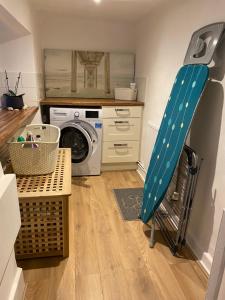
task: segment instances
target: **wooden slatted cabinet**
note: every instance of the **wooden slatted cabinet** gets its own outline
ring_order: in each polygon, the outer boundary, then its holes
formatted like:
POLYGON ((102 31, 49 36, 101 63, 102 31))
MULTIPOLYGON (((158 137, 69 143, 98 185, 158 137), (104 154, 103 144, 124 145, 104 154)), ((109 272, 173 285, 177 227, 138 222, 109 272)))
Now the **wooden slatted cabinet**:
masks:
POLYGON ((69 197, 71 194, 71 156, 70 149, 59 149, 56 168, 54 172, 48 175, 34 176, 17 176, 17 184, 21 217, 22 225, 15 244, 15 251, 17 259, 52 256, 60 256, 67 257, 69 254, 69 212, 68 205, 69 197))

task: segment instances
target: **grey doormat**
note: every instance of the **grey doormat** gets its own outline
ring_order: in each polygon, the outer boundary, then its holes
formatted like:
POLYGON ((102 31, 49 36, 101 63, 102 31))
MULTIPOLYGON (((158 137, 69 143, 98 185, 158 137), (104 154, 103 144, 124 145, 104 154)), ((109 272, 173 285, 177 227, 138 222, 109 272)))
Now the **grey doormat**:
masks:
POLYGON ((129 221, 133 220, 137 220, 139 217, 140 207, 142 202, 143 194, 143 188, 130 188, 126 189, 114 189, 115 197, 117 203, 120 210, 120 212, 124 220, 129 220, 129 221))

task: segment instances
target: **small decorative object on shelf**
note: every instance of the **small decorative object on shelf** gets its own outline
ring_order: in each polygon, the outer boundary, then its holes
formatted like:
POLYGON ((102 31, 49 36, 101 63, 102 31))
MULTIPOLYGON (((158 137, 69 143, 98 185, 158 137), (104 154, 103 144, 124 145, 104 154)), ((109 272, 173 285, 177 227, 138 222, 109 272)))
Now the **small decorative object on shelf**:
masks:
POLYGON ((21 71, 18 75, 14 91, 9 88, 8 75, 6 69, 5 71, 5 76, 7 91, 4 95, 5 106, 10 110, 17 109, 21 109, 24 107, 23 96, 24 94, 17 95, 18 88, 21 76, 21 71))

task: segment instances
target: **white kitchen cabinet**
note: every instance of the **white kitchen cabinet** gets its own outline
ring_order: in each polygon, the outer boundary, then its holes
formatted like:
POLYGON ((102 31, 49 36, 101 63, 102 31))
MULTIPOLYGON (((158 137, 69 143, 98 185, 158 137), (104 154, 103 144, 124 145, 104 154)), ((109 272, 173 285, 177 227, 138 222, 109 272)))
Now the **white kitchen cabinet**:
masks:
POLYGON ((142 107, 136 106, 120 106, 116 107, 103 107, 103 139, 102 162, 104 164, 119 164, 134 163, 134 167, 137 162, 139 158, 140 138, 141 129, 142 107))
POLYGON ((141 119, 139 118, 122 118, 124 119, 119 118, 115 118, 113 119, 104 119, 103 121, 104 131, 103 138, 103 142, 116 141, 122 140, 123 141, 137 141, 139 140, 141 124, 141 119))
POLYGON ((137 162, 139 158, 139 141, 118 141, 114 142, 103 142, 103 151, 102 162, 105 163, 110 163, 131 162, 137 162))
POLYGON ((142 114, 142 107, 140 106, 112 106, 114 107, 103 106, 102 111, 103 109, 103 117, 104 119, 109 118, 141 118, 142 114))

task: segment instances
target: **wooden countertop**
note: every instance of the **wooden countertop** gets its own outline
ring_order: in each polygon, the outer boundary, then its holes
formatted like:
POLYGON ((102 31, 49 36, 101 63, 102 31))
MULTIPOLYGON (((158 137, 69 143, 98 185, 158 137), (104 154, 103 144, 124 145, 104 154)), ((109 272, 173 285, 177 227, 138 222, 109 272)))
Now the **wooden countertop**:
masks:
POLYGON ((40 105, 46 105, 65 106, 73 106, 71 105, 78 106, 87 106, 91 107, 96 106, 144 106, 144 102, 138 101, 131 101, 127 100, 125 101, 121 100, 109 99, 97 99, 89 98, 91 99, 81 98, 46 98, 40 101, 40 105))
POLYGON ((30 122, 38 110, 38 107, 31 107, 25 110, 13 111, 9 111, 5 109, 1 110, 0 111, 0 146, 4 144, 9 138, 13 136, 18 129, 30 123, 30 122))

